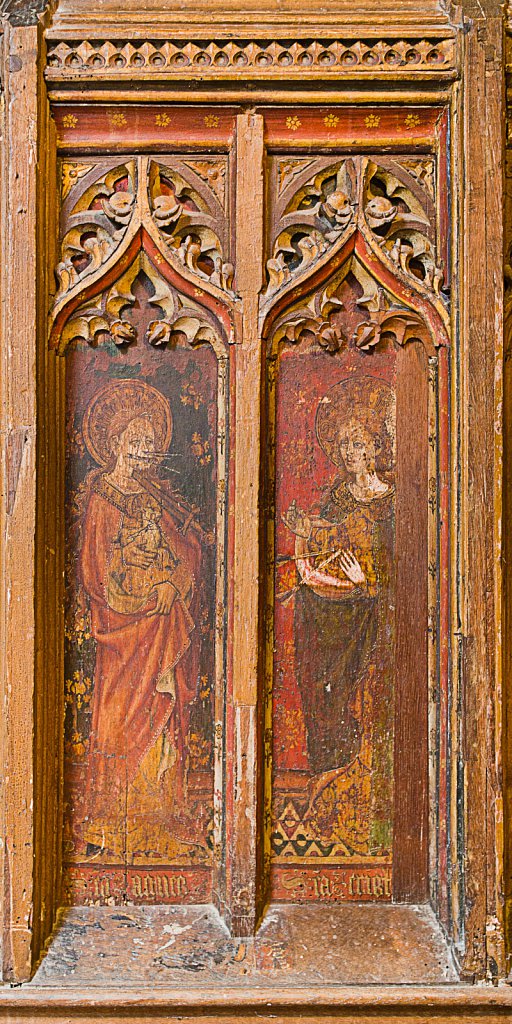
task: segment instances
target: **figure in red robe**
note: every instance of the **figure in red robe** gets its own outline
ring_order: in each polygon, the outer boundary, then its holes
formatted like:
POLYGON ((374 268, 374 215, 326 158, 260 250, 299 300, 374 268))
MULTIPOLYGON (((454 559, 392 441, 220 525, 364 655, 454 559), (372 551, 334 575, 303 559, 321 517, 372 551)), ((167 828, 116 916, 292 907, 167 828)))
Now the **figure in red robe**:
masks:
POLYGON ((192 701, 196 697, 199 672, 198 613, 198 584, 201 568, 201 543, 189 522, 185 531, 170 512, 165 493, 151 473, 151 464, 164 450, 171 432, 151 416, 152 389, 140 382, 136 410, 121 407, 101 431, 88 421, 83 430, 93 452, 103 445, 103 460, 110 454, 106 469, 91 473, 81 549, 81 580, 88 598, 96 655, 91 729, 89 741, 84 838, 89 856, 97 851, 125 857, 128 848, 154 846, 154 853, 169 857, 169 849, 163 850, 157 833, 168 836, 167 846, 178 841, 200 842, 200 823, 191 821, 186 809, 186 742, 192 701))

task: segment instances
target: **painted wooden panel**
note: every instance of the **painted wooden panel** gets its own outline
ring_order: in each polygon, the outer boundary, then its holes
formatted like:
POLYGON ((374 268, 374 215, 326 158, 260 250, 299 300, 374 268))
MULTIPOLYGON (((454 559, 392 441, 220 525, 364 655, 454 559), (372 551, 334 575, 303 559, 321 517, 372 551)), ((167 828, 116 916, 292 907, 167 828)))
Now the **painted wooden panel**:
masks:
POLYGON ((371 372, 360 352, 334 360, 316 347, 311 351, 289 350, 282 356, 277 389, 276 511, 277 529, 276 620, 274 682, 274 816, 272 842, 276 870, 274 894, 277 899, 317 898, 390 899, 393 821, 395 534, 395 389, 393 351, 371 362, 371 372))
MULTIPOLYGON (((85 287, 79 307, 66 322, 66 532, 65 787, 64 886, 66 903, 170 903, 205 902, 211 898, 214 837, 214 701, 222 701, 223 622, 217 619, 225 587, 224 547, 227 440, 227 358, 199 285, 194 300, 183 292, 191 282, 166 281, 160 272, 164 257, 141 234, 106 290, 101 276, 92 291, 86 287, 103 259, 126 241, 127 226, 136 204, 134 163, 105 169, 93 162, 90 166, 63 164, 63 190, 70 195, 59 275, 62 295, 82 276, 85 287)), ((209 225, 205 194, 222 209, 225 197, 226 160, 213 158, 211 164, 190 160, 195 188, 177 170, 154 164, 138 168, 143 188, 149 186, 155 223, 174 249, 183 248, 183 264, 204 277, 228 272, 217 268, 222 242, 209 225), (210 245, 197 262, 201 245, 195 241, 205 230, 210 245), (179 220, 188 222, 182 238, 179 220)))
MULTIPOLYGON (((433 214, 437 170, 433 156, 415 159, 330 158, 288 154, 270 157, 267 286, 262 298, 267 345, 267 415, 269 440, 267 552, 272 580, 267 591, 267 680, 266 754, 268 769, 266 816, 271 895, 276 901, 379 901, 425 899, 427 887, 428 732, 429 664, 442 694, 447 687, 441 659, 447 622, 443 618, 429 651, 429 562, 446 565, 446 553, 438 542, 440 495, 435 478, 429 479, 429 441, 442 462, 446 457, 446 358, 436 352, 445 342, 443 281, 433 214)), ((447 609, 435 584, 432 601, 447 609)), ((431 746, 434 771, 441 751, 431 746)))

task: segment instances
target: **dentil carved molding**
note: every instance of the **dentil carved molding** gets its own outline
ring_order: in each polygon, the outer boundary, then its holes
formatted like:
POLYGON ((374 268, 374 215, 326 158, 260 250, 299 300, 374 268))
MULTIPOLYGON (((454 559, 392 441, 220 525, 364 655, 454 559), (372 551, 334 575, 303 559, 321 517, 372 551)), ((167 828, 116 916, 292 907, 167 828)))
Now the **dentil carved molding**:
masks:
POLYGON ((118 78, 128 74, 132 78, 138 74, 170 77, 197 76, 217 77, 224 75, 233 76, 250 73, 250 77, 275 77, 279 71, 296 72, 301 76, 312 77, 336 70, 347 72, 356 71, 371 76, 380 71, 390 74, 416 71, 438 73, 453 70, 455 66, 455 46, 453 38, 425 39, 380 39, 291 41, 278 39, 259 42, 248 40, 228 41, 219 39, 187 41, 153 40, 138 41, 120 40, 48 40, 47 76, 50 81, 80 76, 118 78))

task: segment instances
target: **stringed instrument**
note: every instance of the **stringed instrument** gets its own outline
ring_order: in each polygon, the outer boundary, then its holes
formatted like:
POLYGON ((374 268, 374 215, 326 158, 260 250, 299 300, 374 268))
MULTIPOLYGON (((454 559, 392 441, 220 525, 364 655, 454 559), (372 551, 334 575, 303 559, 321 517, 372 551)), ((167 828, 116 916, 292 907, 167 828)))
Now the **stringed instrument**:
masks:
POLYGON ((172 515, 179 525, 180 532, 185 535, 190 528, 203 543, 212 544, 214 539, 212 532, 203 528, 196 517, 200 510, 197 506, 189 503, 181 495, 170 492, 156 477, 133 473, 134 477, 147 491, 153 497, 172 515))

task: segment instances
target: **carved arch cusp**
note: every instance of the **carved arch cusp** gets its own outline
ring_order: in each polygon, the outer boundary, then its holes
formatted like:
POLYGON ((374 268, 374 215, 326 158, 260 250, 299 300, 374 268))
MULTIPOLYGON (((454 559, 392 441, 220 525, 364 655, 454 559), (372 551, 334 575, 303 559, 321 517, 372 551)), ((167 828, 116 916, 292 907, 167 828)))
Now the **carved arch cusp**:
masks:
POLYGON ((305 330, 314 333, 320 346, 332 353, 352 345, 362 351, 370 352, 377 348, 386 337, 401 345, 414 341, 421 341, 429 355, 434 355, 439 346, 449 346, 449 336, 444 319, 429 301, 394 276, 390 271, 368 247, 365 238, 356 231, 347 242, 343 250, 327 264, 305 285, 287 297, 291 302, 282 301, 266 318, 262 332, 272 346, 285 339, 291 342, 299 341, 305 330), (356 302, 360 315, 364 310, 368 315, 348 328, 344 321, 343 304, 337 293, 349 274, 357 280, 361 293, 356 302))
POLYGON ((378 163, 367 157, 341 158, 335 163, 325 157, 313 160, 309 158, 278 160, 273 169, 273 209, 270 214, 274 227, 274 251, 267 264, 268 284, 260 299, 261 322, 275 319, 289 301, 305 294, 315 284, 325 281, 334 268, 342 265, 349 252, 355 252, 368 271, 403 304, 412 310, 417 308, 428 324, 433 348, 448 343, 449 327, 447 296, 442 293, 444 275, 436 260, 437 245, 433 177, 433 157, 428 165, 424 159, 420 168, 410 159, 404 167, 396 160, 384 158, 378 163))

